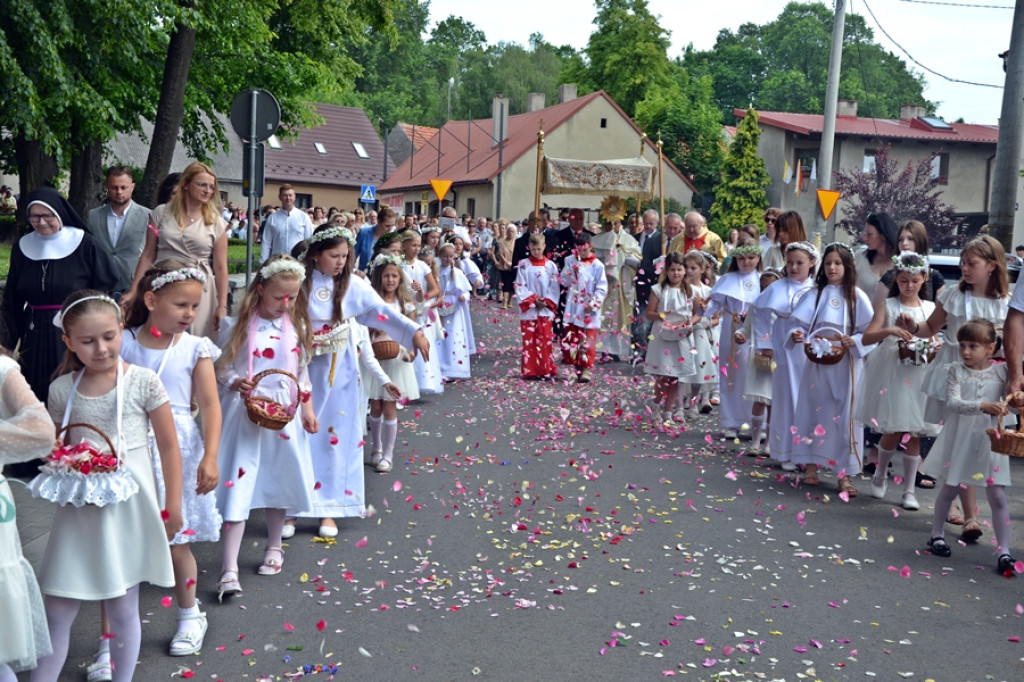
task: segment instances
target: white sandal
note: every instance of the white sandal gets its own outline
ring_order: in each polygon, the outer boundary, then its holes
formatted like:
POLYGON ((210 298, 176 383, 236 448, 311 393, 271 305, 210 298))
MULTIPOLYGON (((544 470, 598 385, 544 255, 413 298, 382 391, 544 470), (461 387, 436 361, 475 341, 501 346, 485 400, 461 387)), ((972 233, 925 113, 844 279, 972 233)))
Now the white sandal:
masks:
POLYGON ((169 651, 169 656, 188 656, 199 653, 201 651, 208 628, 208 623, 205 612, 178 618, 179 625, 182 621, 196 620, 200 622, 201 630, 197 632, 192 630, 176 632, 171 641, 169 651))
POLYGON ((86 667, 87 677, 87 682, 112 682, 113 678, 113 670, 111 662, 109 658, 105 660, 98 660, 86 667))
POLYGON ((237 571, 224 571, 221 576, 218 586, 218 600, 221 604, 225 595, 233 595, 242 593, 242 589, 239 581, 239 577, 237 571))

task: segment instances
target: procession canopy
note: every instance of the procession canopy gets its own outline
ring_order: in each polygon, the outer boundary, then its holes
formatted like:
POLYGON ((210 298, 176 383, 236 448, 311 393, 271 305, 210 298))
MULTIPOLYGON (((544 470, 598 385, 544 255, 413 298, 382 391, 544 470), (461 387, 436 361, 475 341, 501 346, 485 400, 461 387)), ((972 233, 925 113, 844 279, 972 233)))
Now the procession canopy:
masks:
POLYGON ((654 167, 651 163, 640 157, 626 159, 590 160, 562 159, 546 157, 544 161, 544 179, 542 192, 546 194, 566 194, 609 195, 647 199, 653 197, 654 167))

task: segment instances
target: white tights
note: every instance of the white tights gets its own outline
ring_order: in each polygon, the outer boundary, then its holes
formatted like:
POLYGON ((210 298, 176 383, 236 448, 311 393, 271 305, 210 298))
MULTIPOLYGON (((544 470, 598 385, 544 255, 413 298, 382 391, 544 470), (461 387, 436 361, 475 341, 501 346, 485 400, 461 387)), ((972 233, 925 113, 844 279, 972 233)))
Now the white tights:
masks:
POLYGON ((16 676, 11 668, 6 664, 0 663, 0 682, 17 682, 16 676))
MULTIPOLYGON (((135 671, 141 644, 141 621, 139 613, 139 589, 137 585, 128 589, 125 595, 104 601, 113 639, 111 643, 111 658, 114 669, 113 682, 130 682, 135 671)), ((66 661, 71 629, 81 604, 80 600, 49 596, 45 596, 45 608, 53 651, 51 655, 41 658, 31 676, 31 682, 56 682, 66 661)))

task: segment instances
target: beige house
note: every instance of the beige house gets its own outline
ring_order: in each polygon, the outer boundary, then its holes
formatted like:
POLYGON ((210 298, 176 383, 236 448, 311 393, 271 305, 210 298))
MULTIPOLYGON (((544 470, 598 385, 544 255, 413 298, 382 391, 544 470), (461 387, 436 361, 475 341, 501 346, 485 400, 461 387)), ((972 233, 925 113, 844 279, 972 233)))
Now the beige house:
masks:
MULTIPOLYGON (((998 126, 949 123, 928 115, 919 107, 903 106, 899 120, 856 117, 857 101, 840 100, 836 123, 833 170, 860 168, 868 172, 873 166, 875 149, 882 143, 891 145, 890 153, 902 167, 909 161, 917 162, 937 152, 932 169, 943 186, 943 201, 955 207, 965 224, 974 230, 987 222, 993 166, 998 133, 998 126)), ((785 209, 799 211, 810 226, 818 214, 816 177, 824 171, 816 166, 824 120, 823 115, 759 111, 759 126, 762 132, 758 148, 773 182, 767 189, 769 204, 785 209), (792 171, 792 180, 787 184, 784 180, 787 161, 792 171)), ((841 197, 836 212, 843 212, 844 203, 841 197)), ((737 108, 734 113, 742 118, 746 112, 737 108)))
MULTIPOLYGON (((587 160, 625 159, 637 157, 641 150, 641 130, 603 90, 577 98, 575 86, 560 87, 560 103, 546 108, 543 94, 531 94, 526 113, 508 117, 508 102, 499 96, 495 98, 493 118, 473 121, 450 121, 413 153, 379 188, 379 199, 402 213, 438 214, 438 201, 431 190, 430 179, 451 180, 453 185, 445 198, 445 205, 453 205, 458 213, 514 220, 525 219, 533 208, 536 174, 538 132, 543 124, 546 157, 587 160), (502 101, 506 115, 501 117, 502 101)), ((573 194, 544 194, 541 203, 554 207, 579 207, 588 212, 587 220, 596 220, 602 197, 573 194)), ((690 206, 695 189, 676 167, 665 160, 665 195, 690 206)), ((648 140, 644 147, 644 158, 657 165, 657 147, 648 140)))

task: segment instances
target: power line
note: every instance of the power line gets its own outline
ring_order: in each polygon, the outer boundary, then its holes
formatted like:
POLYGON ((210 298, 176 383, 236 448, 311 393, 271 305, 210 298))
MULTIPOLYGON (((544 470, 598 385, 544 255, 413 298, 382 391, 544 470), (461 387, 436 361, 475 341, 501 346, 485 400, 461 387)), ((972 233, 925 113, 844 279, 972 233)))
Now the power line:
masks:
POLYGON ((866 0, 862 0, 862 2, 881 32, 915 64, 921 68, 941 78, 950 82, 1000 89, 1004 89, 1002 85, 987 84, 963 80, 950 77, 936 71, 918 61, 884 29, 871 9, 866 0))
POLYGON ((1015 7, 996 5, 972 4, 953 2, 944 2, 936 0, 902 0, 900 1, 911 3, 947 6, 976 8, 999 9, 1011 10, 1015 7))

